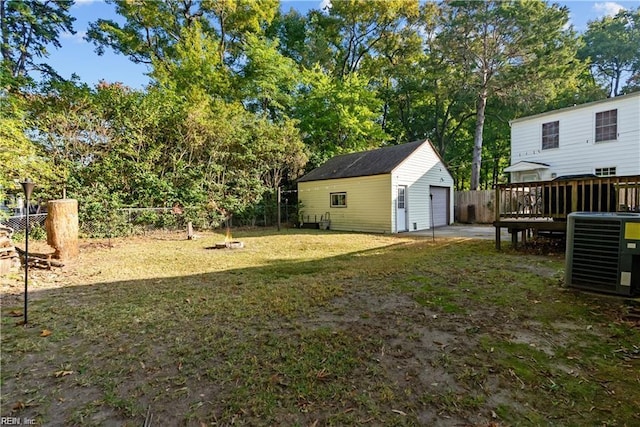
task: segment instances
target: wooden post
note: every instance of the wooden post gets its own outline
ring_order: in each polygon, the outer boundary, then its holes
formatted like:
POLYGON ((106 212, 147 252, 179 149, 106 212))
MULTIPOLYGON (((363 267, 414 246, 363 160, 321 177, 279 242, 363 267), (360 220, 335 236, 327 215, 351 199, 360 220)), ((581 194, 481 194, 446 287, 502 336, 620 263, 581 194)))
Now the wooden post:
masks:
MULTIPOLYGON (((578 211, 578 181, 572 181, 571 188, 572 199, 571 202, 571 212, 574 212, 578 211)), ((570 212, 565 212, 564 218, 566 219, 568 215, 570 212)), ((584 183, 583 186, 584 188, 584 183)), ((584 204, 584 199, 583 202, 584 204)))
POLYGON ((47 242, 55 251, 53 256, 57 259, 66 260, 77 257, 79 251, 78 238, 79 233, 78 210, 78 204, 77 200, 72 199, 50 200, 47 205, 48 212, 45 224, 47 232, 47 242))
POLYGON ((191 221, 189 221, 187 225, 187 239, 190 240, 194 239, 193 226, 191 221))

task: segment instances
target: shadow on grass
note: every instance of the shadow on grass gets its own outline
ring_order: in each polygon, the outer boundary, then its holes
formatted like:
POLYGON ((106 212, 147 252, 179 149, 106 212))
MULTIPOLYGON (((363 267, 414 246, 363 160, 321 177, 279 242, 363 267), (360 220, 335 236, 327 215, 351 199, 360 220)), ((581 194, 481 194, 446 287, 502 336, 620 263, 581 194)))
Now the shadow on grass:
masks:
MULTIPOLYGON (((330 424, 429 424, 445 417, 454 423, 488 424, 498 414, 509 422, 552 419, 561 423, 589 423, 609 416, 605 408, 588 411, 583 397, 607 399, 599 379, 605 374, 622 380, 613 403, 618 421, 634 422, 633 402, 639 398, 629 371, 638 366, 637 358, 627 361, 628 366, 600 366, 600 355, 633 357, 633 345, 640 344, 637 334, 629 333, 625 341, 629 351, 613 353, 622 341, 611 344, 608 313, 592 314, 592 300, 552 286, 549 277, 532 272, 531 265, 545 266, 545 258, 493 253, 491 242, 413 240, 311 260, 273 258, 260 265, 199 274, 113 282, 34 292, 27 327, 11 327, 15 319, 5 315, 16 307, 3 305, 2 332, 2 414, 36 419, 44 424, 141 424, 149 410, 160 424, 238 423, 267 425, 330 424), (583 343, 559 361, 541 356, 527 362, 526 346, 505 345, 525 333, 533 345, 540 340, 554 341, 550 351, 557 353, 567 344, 583 343), (566 390, 549 388, 550 380, 573 387, 566 390), (555 341, 544 334, 554 330, 564 336, 555 341), (515 354, 496 358, 494 347, 515 354), (574 383, 567 372, 572 368, 581 375, 574 383), (557 409, 548 410, 549 398, 553 397, 557 409), (532 301, 554 301, 548 307, 532 301), (553 321, 571 323, 563 329, 553 321), (453 303, 464 311, 449 310, 453 303), (587 321, 592 329, 581 327, 587 321)), ((614 334, 626 331, 621 324, 614 334)))

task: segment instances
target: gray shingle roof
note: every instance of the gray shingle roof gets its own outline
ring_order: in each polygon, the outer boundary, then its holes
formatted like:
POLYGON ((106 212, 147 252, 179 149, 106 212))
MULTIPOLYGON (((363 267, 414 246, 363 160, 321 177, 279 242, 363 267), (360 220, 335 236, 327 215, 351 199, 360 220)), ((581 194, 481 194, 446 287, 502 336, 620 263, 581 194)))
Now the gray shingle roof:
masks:
POLYGON ((298 180, 298 182, 303 182, 353 177, 377 175, 390 173, 420 146, 427 141, 425 139, 412 142, 393 146, 384 147, 379 149, 341 155, 332 158, 319 167, 313 170, 298 180))

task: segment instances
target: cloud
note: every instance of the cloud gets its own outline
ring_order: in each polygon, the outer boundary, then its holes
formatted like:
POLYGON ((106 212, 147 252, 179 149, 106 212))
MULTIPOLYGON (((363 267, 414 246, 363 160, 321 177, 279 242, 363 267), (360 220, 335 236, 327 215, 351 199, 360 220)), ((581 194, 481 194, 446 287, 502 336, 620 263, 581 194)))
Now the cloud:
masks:
POLYGON ((597 12, 601 16, 613 16, 617 14, 621 10, 625 9, 623 6, 615 2, 606 2, 602 3, 597 3, 593 6, 593 10, 597 12))
POLYGON ((64 39, 69 40, 77 44, 82 44, 87 42, 84 39, 87 33, 86 31, 78 31, 74 34, 65 31, 61 33, 61 37, 64 39))
POLYGON ((330 11, 328 10, 332 8, 332 5, 331 0, 321 0, 319 7, 320 10, 325 11, 330 11))
POLYGON ((571 12, 569 12, 567 21, 563 27, 562 29, 565 31, 569 30, 574 24, 573 23, 573 16, 571 12))
POLYGON ((74 7, 78 7, 86 5, 90 5, 94 3, 104 3, 104 0, 75 0, 74 4, 73 5, 74 7))

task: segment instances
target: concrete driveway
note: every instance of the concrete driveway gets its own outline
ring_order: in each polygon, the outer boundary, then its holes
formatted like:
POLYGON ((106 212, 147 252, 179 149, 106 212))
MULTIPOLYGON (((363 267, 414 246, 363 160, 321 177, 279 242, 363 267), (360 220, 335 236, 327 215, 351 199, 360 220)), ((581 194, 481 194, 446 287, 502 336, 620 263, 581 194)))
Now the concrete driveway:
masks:
MULTIPOLYGON (((408 233, 411 235, 418 236, 431 237, 435 234, 435 238, 442 237, 450 238, 455 237, 459 237, 490 240, 495 240, 495 229, 492 225, 476 224, 455 224, 448 226, 438 227, 433 230, 426 230, 408 233)), ((501 241, 509 241, 510 235, 506 228, 501 228, 501 241)))

